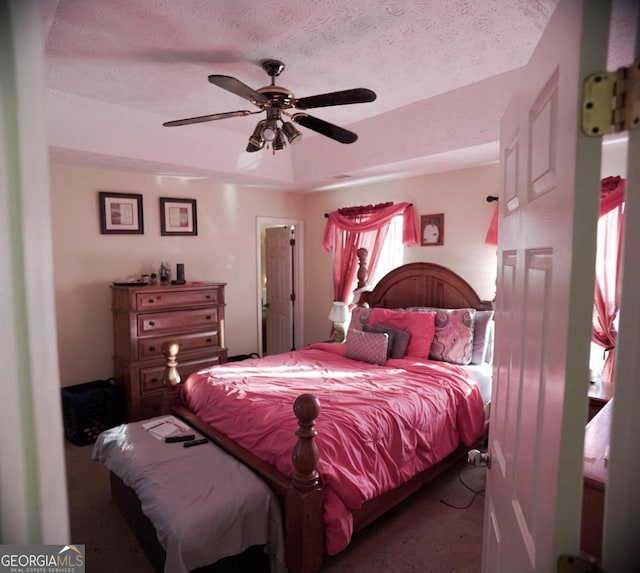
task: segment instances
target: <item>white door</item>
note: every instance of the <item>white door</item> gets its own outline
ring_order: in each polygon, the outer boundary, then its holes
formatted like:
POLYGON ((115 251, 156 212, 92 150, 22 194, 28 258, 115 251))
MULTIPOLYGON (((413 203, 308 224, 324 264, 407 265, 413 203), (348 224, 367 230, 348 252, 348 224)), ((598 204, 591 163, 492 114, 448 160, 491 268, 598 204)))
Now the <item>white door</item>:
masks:
POLYGON ((582 79, 590 73, 605 70, 610 4, 602 0, 561 0, 523 74, 501 124, 501 179, 496 317, 496 346, 489 444, 492 465, 487 473, 483 550, 483 572, 555 572, 558 555, 579 553, 582 482, 582 456, 587 407, 588 362, 593 298, 596 223, 600 184, 600 140, 581 135, 579 117, 582 79))
POLYGON ((266 311, 266 354, 275 354, 290 351, 293 346, 293 296, 292 239, 292 229, 287 226, 282 227, 268 228, 265 232, 265 242, 267 306, 266 311))
MULTIPOLYGON (((637 484, 640 473, 640 456, 634 455, 637 447, 637 420, 640 401, 640 298, 638 294, 640 290, 640 226, 637 222, 640 216, 640 127, 629 132, 625 209, 625 220, 636 223, 625 224, 624 235, 620 323, 616 350, 615 391, 606 495, 603 548, 603 569, 608 572, 625 571, 640 571, 640 546, 638 534, 638 524, 640 520, 640 489, 637 484)), ((635 53, 631 52, 627 63, 640 61, 640 7, 636 7, 635 20, 635 53)))

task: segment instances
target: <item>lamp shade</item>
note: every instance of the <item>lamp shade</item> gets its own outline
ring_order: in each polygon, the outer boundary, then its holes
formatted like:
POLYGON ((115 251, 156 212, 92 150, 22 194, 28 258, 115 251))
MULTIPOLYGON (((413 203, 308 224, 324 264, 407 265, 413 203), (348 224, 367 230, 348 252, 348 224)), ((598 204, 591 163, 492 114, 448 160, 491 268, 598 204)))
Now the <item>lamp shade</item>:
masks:
POLYGON ((334 301, 328 317, 331 321, 339 323, 343 323, 347 322, 349 316, 347 303, 338 301, 334 301))

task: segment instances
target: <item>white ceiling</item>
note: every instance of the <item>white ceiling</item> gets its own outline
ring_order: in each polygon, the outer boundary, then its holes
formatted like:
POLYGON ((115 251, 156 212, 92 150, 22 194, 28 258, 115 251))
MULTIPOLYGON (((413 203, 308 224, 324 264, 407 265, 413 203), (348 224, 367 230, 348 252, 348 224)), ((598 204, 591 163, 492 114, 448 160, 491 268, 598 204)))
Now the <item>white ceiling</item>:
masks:
POLYGON ((521 67, 528 60, 558 0, 272 0, 265 2, 230 0, 41 0, 46 40, 47 99, 51 157, 56 160, 143 173, 203 177, 226 183, 265 185, 288 189, 317 189, 371 178, 398 177, 497 160, 498 123, 521 67), (232 75, 254 89, 270 84, 259 63, 266 58, 279 58, 287 66, 277 82, 299 97, 364 86, 377 92, 376 102, 312 110, 312 115, 355 131, 359 141, 346 146, 301 127, 303 142, 274 154, 269 150, 246 153, 247 140, 261 115, 233 118, 196 125, 167 128, 160 124, 175 119, 252 108, 251 103, 206 81, 209 74, 232 75))

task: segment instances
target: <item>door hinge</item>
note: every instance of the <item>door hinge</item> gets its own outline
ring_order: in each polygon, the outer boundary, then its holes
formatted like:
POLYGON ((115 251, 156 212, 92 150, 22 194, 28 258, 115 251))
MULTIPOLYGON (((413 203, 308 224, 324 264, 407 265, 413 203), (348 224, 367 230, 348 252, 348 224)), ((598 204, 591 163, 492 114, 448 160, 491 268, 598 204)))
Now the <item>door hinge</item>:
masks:
POLYGON ((640 126, 640 58, 632 66, 619 68, 616 72, 606 72, 591 74, 585 80, 583 86, 582 117, 582 132, 588 136, 600 136, 632 129, 640 126))
POLYGON ((594 559, 580 556, 568 555, 559 555, 558 560, 557 573, 605 573, 604 571, 594 559))
POLYGON ((290 295, 290 299, 293 303, 294 301, 295 303, 296 297, 295 293, 291 293, 290 295))

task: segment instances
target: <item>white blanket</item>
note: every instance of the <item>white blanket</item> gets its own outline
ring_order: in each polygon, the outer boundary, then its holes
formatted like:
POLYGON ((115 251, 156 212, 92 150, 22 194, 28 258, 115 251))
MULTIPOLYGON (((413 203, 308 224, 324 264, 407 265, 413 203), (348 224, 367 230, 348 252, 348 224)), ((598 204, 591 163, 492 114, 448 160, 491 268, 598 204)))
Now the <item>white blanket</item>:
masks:
MULTIPOLYGON (((269 554, 271 572, 286 573, 284 562, 284 543, 281 513, 278 501, 269 487, 246 467, 212 443, 185 448, 182 443, 165 443, 143 427, 149 425, 147 420, 119 426, 103 432, 98 438, 93 451, 93 459, 103 463, 137 494, 144 514, 150 519, 156 530, 159 541, 166 552, 165 573, 184 573, 231 555, 237 555, 253 545, 265 545, 269 554)), ((202 436, 189 429, 198 438, 202 436)))

